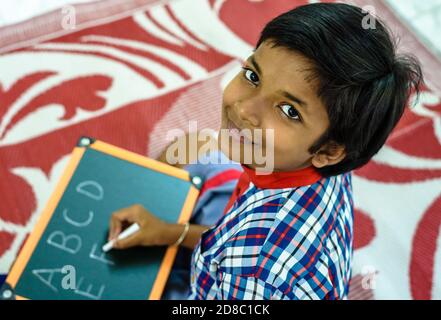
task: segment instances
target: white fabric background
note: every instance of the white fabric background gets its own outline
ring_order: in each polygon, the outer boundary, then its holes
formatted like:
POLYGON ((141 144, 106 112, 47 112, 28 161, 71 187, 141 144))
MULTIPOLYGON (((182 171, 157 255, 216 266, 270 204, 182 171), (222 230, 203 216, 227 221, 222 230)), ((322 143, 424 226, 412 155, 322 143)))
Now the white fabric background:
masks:
POLYGON ((20 22, 28 19, 35 16, 40 15, 69 4, 76 3, 83 3, 95 1, 96 0, 2 0, 0 3, 0 27, 20 22))

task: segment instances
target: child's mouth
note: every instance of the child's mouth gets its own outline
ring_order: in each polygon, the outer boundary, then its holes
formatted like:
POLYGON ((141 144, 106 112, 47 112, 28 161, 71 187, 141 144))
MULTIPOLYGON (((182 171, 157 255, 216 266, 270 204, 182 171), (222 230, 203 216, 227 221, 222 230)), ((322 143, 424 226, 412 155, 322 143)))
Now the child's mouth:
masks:
MULTIPOLYGON (((250 137, 246 133, 246 131, 245 131, 241 133, 241 129, 238 128, 232 121, 228 119, 228 125, 227 123, 228 132, 232 139, 243 144, 249 144, 253 145, 255 144, 250 137)), ((251 135, 251 130, 249 130, 249 131, 251 135)))

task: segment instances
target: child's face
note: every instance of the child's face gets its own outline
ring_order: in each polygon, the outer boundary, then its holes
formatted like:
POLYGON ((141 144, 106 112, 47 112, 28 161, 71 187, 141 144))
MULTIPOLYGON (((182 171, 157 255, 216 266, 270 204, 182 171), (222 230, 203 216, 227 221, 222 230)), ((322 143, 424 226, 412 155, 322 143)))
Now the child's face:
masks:
MULTIPOLYGON (((233 122, 239 130, 246 129, 263 129, 263 141, 261 146, 264 151, 268 151, 265 136, 265 129, 274 129, 274 171, 287 171, 300 169, 312 165, 321 166, 321 162, 314 161, 314 156, 307 151, 319 137, 325 132, 329 125, 329 119, 324 105, 316 93, 315 82, 306 78, 312 74, 307 70, 312 68, 312 64, 301 55, 281 47, 273 48, 265 41, 247 60, 244 65, 244 69, 228 84, 224 91, 223 97, 221 129, 230 129, 233 122), (283 93, 284 91, 292 95, 291 99, 283 93)), ((232 160, 244 163, 244 141, 240 145, 240 157, 235 157, 231 147, 221 149, 232 160)), ((253 160, 252 164, 245 163, 251 168, 262 167, 253 160)))

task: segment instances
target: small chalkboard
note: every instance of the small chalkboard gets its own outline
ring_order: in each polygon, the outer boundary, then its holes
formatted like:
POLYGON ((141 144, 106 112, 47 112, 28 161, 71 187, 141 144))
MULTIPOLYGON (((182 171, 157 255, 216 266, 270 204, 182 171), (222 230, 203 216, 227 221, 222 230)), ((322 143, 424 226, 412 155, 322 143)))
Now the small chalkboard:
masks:
POLYGON ((136 204, 140 204, 165 221, 184 223, 189 220, 199 192, 199 186, 193 184, 188 172, 88 137, 82 137, 73 152, 69 163, 39 220, 12 267, 0 294, 2 299, 93 299, 97 300, 118 299, 160 299, 177 251, 177 247, 141 247, 125 250, 114 250, 104 253, 101 249, 107 238, 110 217, 114 211, 136 204))

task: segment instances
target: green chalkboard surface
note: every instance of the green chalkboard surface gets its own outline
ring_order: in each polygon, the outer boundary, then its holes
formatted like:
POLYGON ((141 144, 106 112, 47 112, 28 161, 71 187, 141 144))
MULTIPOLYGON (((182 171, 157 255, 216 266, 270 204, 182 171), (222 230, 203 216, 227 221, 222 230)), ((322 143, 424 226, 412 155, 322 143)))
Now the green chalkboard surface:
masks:
POLYGON ((16 262, 7 280, 16 296, 31 299, 138 299, 159 298, 171 267, 176 249, 164 247, 143 247, 125 250, 111 250, 105 254, 101 249, 107 238, 110 216, 116 210, 136 204, 141 204, 150 211, 168 222, 187 221, 196 200, 197 190, 184 171, 157 162, 91 139, 91 145, 78 147, 65 174, 40 221, 16 262))

